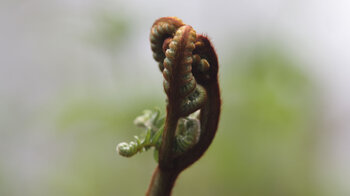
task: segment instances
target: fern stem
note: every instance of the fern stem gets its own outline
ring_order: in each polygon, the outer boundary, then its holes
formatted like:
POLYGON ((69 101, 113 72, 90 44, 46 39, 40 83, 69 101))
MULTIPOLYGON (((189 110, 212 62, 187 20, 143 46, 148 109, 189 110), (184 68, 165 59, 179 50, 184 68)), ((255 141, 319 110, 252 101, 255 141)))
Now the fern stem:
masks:
POLYGON ((179 174, 179 172, 172 170, 164 170, 157 167, 154 172, 152 178, 149 188, 146 194, 146 196, 167 196, 171 195, 171 192, 174 185, 177 177, 179 174))

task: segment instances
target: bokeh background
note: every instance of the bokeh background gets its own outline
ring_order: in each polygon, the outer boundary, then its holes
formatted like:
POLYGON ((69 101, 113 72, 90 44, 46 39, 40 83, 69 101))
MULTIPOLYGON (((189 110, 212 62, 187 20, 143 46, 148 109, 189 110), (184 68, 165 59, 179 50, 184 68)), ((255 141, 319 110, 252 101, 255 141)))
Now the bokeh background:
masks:
POLYGON ((345 196, 350 195, 350 67, 349 47, 350 43, 350 2, 346 0, 287 0, 283 1, 271 0, 226 1, 222 0, 171 1, 151 0, 145 1, 127 0, 2 0, 0 4, 0 196, 81 196, 144 195, 156 164, 150 151, 129 159, 118 156, 114 149, 118 142, 131 140, 142 131, 133 125, 133 119, 145 109, 160 108, 164 111, 165 97, 162 86, 162 77, 152 57, 148 38, 151 25, 157 18, 165 16, 177 16, 200 32, 209 35, 217 50, 220 63, 220 78, 223 102, 221 120, 216 138, 204 157, 179 177, 172 195, 303 196, 345 196))

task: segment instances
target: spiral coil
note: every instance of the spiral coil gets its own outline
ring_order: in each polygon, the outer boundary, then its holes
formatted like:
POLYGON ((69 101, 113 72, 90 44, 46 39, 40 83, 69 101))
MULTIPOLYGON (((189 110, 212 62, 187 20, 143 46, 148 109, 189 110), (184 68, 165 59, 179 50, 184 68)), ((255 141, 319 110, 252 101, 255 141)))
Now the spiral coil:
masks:
POLYGON ((184 25, 182 21, 179 18, 175 17, 163 17, 154 22, 153 26, 152 26, 150 35, 151 47, 153 53, 153 57, 159 64, 159 68, 162 72, 164 68, 163 62, 165 57, 165 55, 163 51, 163 44, 166 39, 174 36, 175 33, 178 28, 184 25))

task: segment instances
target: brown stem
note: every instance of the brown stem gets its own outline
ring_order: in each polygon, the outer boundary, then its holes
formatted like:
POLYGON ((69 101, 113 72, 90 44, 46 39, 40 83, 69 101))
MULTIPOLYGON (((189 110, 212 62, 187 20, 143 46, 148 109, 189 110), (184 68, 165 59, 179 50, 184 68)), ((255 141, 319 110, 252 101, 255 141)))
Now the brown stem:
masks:
POLYGON ((172 152, 174 141, 177 124, 179 117, 173 112, 172 108, 168 106, 168 110, 162 138, 162 144, 159 153, 159 167, 163 169, 173 169, 172 158, 172 152))
POLYGON ((171 192, 174 185, 177 177, 179 174, 180 173, 174 170, 164 170, 158 167, 155 169, 149 188, 146 194, 146 196, 167 196, 171 195, 171 192))

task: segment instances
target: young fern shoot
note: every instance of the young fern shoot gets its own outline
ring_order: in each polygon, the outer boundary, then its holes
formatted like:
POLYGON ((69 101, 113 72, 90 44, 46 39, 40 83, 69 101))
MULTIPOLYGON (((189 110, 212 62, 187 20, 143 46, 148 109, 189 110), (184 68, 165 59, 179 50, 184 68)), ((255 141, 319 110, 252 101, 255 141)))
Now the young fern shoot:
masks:
POLYGON ((154 173, 149 187, 146 194, 150 196, 165 196, 170 195, 175 182, 178 176, 182 171, 195 162, 205 153, 214 138, 218 126, 221 104, 220 91, 218 81, 218 61, 216 53, 210 41, 206 36, 198 34, 191 26, 185 24, 179 19, 175 17, 164 17, 155 21, 151 29, 150 40, 154 59, 158 62, 158 66, 164 77, 163 86, 167 96, 166 117, 161 116, 159 110, 146 110, 143 115, 136 118, 134 122, 137 125, 146 129, 144 136, 140 137, 135 136, 135 140, 128 143, 123 142, 117 145, 117 150, 119 154, 126 157, 130 157, 139 152, 145 151, 152 147, 156 150, 154 154, 158 165, 154 173))

